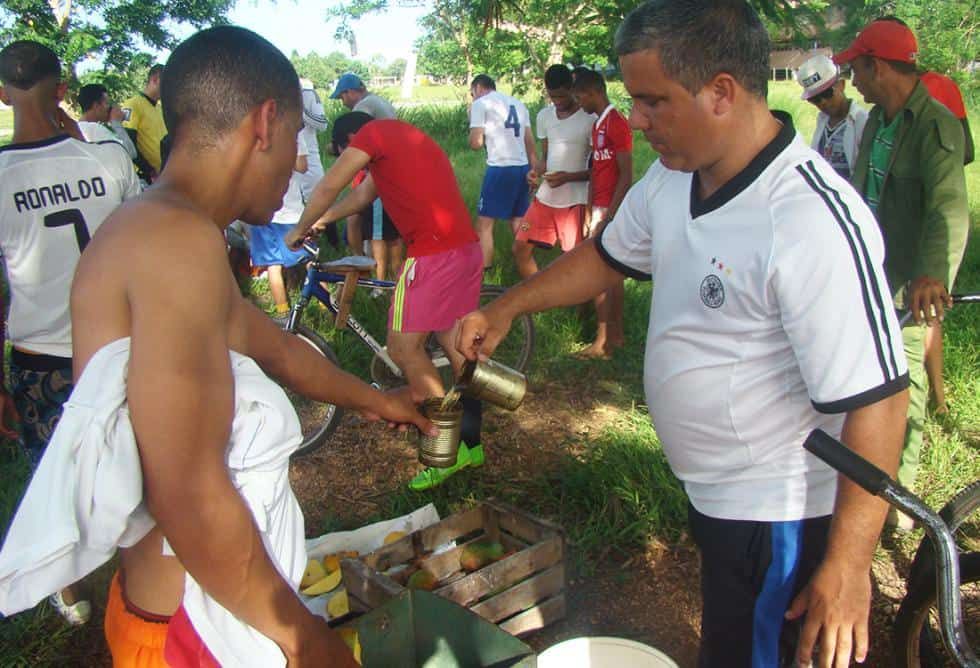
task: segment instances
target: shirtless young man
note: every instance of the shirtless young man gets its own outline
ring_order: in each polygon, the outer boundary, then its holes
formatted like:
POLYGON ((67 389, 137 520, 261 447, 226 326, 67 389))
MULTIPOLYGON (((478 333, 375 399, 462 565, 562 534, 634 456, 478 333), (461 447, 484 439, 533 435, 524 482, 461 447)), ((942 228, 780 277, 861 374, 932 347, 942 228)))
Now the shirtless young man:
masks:
POLYGON ((156 526, 138 543, 122 552, 121 569, 107 613, 107 634, 115 665, 130 665, 136 652, 154 651, 117 629, 148 620, 117 620, 138 610, 167 619, 165 661, 178 666, 189 654, 229 665, 351 666, 355 662, 341 639, 305 608, 295 592, 304 559, 302 517, 288 484, 288 451, 257 457, 252 443, 238 460, 243 428, 261 432, 266 422, 296 420, 273 396, 279 391, 251 362, 293 390, 322 401, 342 404, 394 423, 416 423, 422 430, 433 431, 404 394, 383 394, 325 361, 241 297, 227 264, 222 230, 237 218, 257 225, 268 221, 281 204, 297 153, 296 136, 302 126, 299 78, 287 59, 267 41, 246 29, 224 26, 199 32, 180 45, 168 61, 163 80, 163 113, 174 140, 170 159, 152 191, 113 214, 81 260, 72 295, 72 315, 76 326, 74 369, 82 387, 87 364, 108 347, 129 344, 126 396, 143 476, 143 500, 156 526), (282 487, 270 506, 257 508, 249 493, 278 484, 282 487), (204 625, 191 611, 188 596, 203 593, 205 622, 219 616, 225 624, 204 625), (241 400, 249 388, 271 398, 263 406, 241 400), (261 412, 250 427, 238 418, 246 411, 261 412), (160 281, 162 275, 181 275, 181 282, 160 281), (186 285, 195 285, 194 300, 187 299, 186 285), (113 614, 123 596, 128 609, 113 614))

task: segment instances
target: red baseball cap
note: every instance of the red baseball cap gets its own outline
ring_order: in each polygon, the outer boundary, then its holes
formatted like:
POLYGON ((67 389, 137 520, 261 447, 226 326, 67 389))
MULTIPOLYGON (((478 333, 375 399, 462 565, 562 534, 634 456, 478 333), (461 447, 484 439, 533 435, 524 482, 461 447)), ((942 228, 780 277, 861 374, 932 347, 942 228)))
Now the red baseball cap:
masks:
POLYGON ((915 64, 917 55, 917 42, 915 36, 908 27, 896 22, 885 20, 877 20, 865 27, 850 46, 845 50, 835 55, 833 59, 835 63, 841 64, 850 62, 859 56, 865 55, 888 60, 915 64))

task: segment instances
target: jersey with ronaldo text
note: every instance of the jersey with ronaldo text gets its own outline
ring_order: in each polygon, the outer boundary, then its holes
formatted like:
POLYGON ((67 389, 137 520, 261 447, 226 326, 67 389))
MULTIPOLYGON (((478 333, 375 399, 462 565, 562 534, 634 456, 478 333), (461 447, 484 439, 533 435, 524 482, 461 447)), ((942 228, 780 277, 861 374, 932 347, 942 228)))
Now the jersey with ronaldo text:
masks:
POLYGON ((528 110, 521 101, 493 90, 473 102, 470 117, 470 128, 483 128, 487 154, 487 166, 521 166, 529 164, 525 143, 526 133, 530 131, 530 119, 528 110))
POLYGON ((72 356, 69 298, 72 280, 80 254, 98 227, 121 202, 139 194, 140 186, 129 156, 118 142, 90 144, 63 135, 43 141, 8 145, 0 149, 0 243, 5 261, 10 295, 8 334, 12 344, 31 352, 63 357, 72 356))
POLYGON ((739 174, 706 199, 699 199, 697 174, 668 170, 658 160, 629 192, 616 215, 599 238, 599 253, 622 273, 654 280, 645 356, 644 385, 652 419, 674 472, 682 481, 697 511, 714 518, 759 521, 789 521, 831 514, 838 479, 834 471, 804 450, 801 442, 817 427, 839 438, 846 413, 899 392, 909 384, 900 331, 883 271, 884 245, 876 221, 858 193, 796 135, 788 115, 776 115, 783 125, 779 135, 739 174))

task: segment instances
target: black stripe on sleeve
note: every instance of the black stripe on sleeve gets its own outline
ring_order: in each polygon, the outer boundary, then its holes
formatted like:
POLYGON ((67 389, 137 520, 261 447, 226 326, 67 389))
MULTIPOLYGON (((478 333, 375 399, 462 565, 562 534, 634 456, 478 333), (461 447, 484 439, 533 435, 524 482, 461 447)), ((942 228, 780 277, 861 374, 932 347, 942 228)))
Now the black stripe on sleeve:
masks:
POLYGON ((876 403, 905 389, 909 386, 909 374, 905 374, 876 387, 847 398, 830 402, 810 402, 818 412, 826 414, 837 414, 849 412, 876 403))
MULTIPOLYGON (((836 221, 848 244, 859 280, 867 320, 874 340, 876 352, 882 374, 883 381, 887 382, 893 379, 894 375, 889 368, 884 354, 881 333, 875 319, 868 286, 869 278, 861 260, 857 247, 857 242, 851 234, 841 212, 834 205, 828 193, 820 188, 809 171, 805 169, 803 165, 798 165, 796 169, 811 188, 824 202, 836 221)), ((810 161, 806 164, 812 169, 814 164, 810 161)))
POLYGON ((808 165, 812 174, 821 187, 833 195, 838 207, 842 211, 852 230, 864 260, 864 265, 868 270, 868 277, 874 302, 878 312, 878 319, 885 336, 893 378, 898 376, 898 365, 892 338, 893 333, 888 326, 888 321, 886 317, 886 309, 893 309, 891 297, 886 300, 882 294, 880 282, 874 279, 871 257, 859 226, 853 217, 849 208, 841 196, 839 191, 828 185, 813 163, 809 160, 808 165))
POLYGON ((633 268, 621 262, 612 256, 603 244, 603 235, 608 228, 608 224, 600 233, 595 241, 596 248, 601 258, 611 267, 624 275, 637 280, 648 281, 652 281, 652 275, 633 268))

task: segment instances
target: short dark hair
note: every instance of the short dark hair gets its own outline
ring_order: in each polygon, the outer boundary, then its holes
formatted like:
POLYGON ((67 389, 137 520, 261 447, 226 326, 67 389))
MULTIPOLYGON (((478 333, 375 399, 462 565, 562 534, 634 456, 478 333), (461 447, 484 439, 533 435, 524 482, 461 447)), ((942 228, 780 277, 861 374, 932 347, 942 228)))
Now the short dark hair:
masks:
POLYGON ((581 91, 593 90, 602 93, 606 93, 606 84, 602 75, 598 72, 594 70, 586 68, 576 68, 573 86, 574 90, 581 91))
POLYGON ((80 88, 77 99, 80 107, 83 112, 87 112, 94 105, 100 101, 107 92, 107 89, 102 84, 86 84, 80 88))
POLYGON ((556 64, 551 66, 546 70, 544 78, 546 89, 553 90, 564 88, 571 88, 573 84, 573 79, 572 74, 568 67, 562 64, 556 64))
POLYGON ((162 111, 165 124, 176 146, 182 139, 183 132, 192 130, 208 141, 237 126, 252 109, 270 99, 276 102, 280 113, 300 110, 302 106, 299 79, 290 61, 266 39, 249 30, 234 26, 218 26, 198 32, 177 46, 166 63, 161 82, 162 111))
POLYGON ((900 18, 894 15, 886 15, 881 17, 874 19, 874 21, 884 21, 889 22, 896 23, 904 27, 909 28, 908 24, 900 18))
POLYGON ((475 88, 477 86, 491 90, 496 90, 495 82, 492 78, 485 74, 479 74, 471 81, 471 88, 475 88))
POLYGON ((165 70, 165 66, 162 64, 155 64, 148 69, 147 78, 147 83, 154 76, 161 76, 165 70))
POLYGON ((349 144, 349 134, 355 134, 365 125, 375 119, 370 114, 360 111, 352 111, 344 114, 338 117, 334 122, 332 130, 332 142, 338 149, 342 150, 349 144))
POLYGON ((770 37, 758 15, 745 0, 649 0, 630 12, 617 30, 614 44, 617 55, 622 56, 645 50, 656 50, 665 73, 694 95, 718 74, 727 72, 744 88, 762 99, 767 95, 770 54, 770 37))
POLYGON ((0 50, 0 82, 7 86, 11 86, 23 90, 29 90, 42 81, 50 78, 61 79, 61 66, 57 55, 49 48, 37 42, 29 40, 17 40, 0 50))

